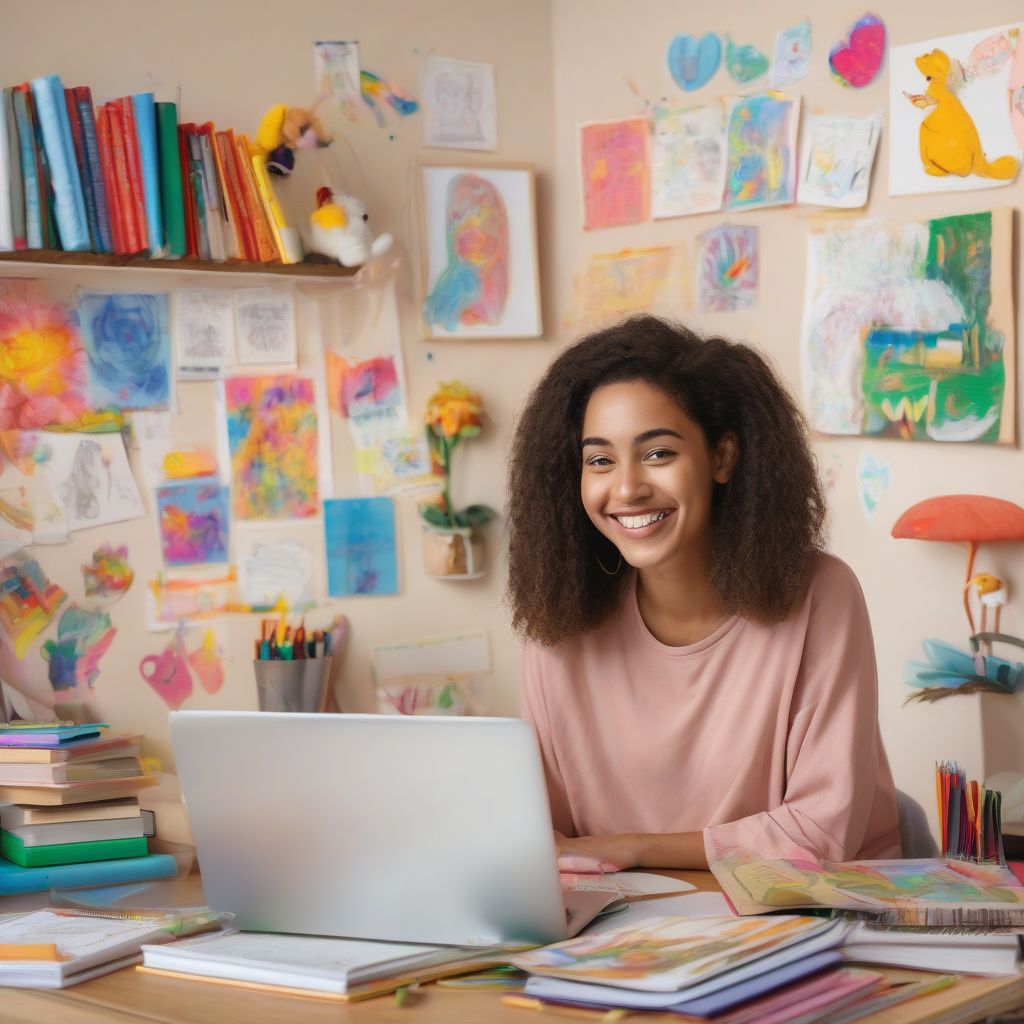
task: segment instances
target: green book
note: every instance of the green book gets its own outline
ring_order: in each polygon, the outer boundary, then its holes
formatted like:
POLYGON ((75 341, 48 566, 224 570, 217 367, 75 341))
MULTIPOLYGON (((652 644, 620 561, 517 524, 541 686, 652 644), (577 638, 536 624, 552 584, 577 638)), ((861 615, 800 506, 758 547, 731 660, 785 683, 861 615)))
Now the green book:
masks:
POLYGON ((159 102, 155 104, 156 116, 161 201, 167 249, 169 257, 183 257, 186 253, 186 233, 176 104, 171 102, 159 102))
POLYGON ((147 841, 144 837, 26 847, 20 837, 0 829, 0 854, 12 862, 22 867, 42 867, 119 859, 146 856, 148 852, 147 841))

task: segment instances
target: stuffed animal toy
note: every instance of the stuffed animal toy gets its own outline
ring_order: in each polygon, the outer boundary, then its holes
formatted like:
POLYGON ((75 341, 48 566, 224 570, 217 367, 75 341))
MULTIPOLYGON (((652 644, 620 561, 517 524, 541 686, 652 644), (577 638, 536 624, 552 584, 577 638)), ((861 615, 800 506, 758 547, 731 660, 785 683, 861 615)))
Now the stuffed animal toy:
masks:
POLYGON ((290 174, 294 166, 294 150, 328 146, 332 140, 331 135, 323 127, 315 114, 315 108, 290 107, 285 104, 278 104, 268 110, 260 122, 255 138, 257 150, 267 156, 267 169, 272 173, 283 176, 290 174))
POLYGON ((317 208, 310 216, 309 229, 305 241, 310 250, 336 259, 344 267, 354 267, 385 254, 391 247, 393 240, 391 234, 385 233, 373 238, 368 223, 368 216, 363 203, 354 197, 335 192, 325 186, 317 190, 317 208))

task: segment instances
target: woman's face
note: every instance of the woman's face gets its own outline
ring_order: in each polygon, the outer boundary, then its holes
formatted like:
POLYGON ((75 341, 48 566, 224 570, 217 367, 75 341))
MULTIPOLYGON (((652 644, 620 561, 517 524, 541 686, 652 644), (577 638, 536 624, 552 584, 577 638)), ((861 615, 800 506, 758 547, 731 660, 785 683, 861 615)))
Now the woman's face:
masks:
POLYGON ((581 492, 584 508, 597 529, 616 546, 627 563, 641 570, 665 567, 707 555, 711 542, 711 505, 714 484, 728 481, 735 453, 732 435, 714 452, 709 450, 702 428, 686 415, 674 399, 661 390, 639 380, 605 385, 594 391, 586 407, 583 426, 581 492))

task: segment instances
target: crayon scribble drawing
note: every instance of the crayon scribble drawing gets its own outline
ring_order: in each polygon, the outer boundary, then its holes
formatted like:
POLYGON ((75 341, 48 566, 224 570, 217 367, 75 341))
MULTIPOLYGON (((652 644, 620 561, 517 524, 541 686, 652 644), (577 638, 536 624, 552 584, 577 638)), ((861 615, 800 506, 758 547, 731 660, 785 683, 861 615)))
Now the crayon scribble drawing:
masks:
POLYGON ((725 208, 730 210, 755 208, 792 203, 795 198, 797 166, 796 144, 800 103, 799 97, 787 100, 777 93, 760 93, 735 98, 731 101, 727 119, 728 154, 725 197, 725 208))
POLYGON ((722 225, 704 232, 698 237, 697 300, 697 311, 701 313, 731 311, 754 307, 757 303, 758 275, 758 227, 748 226, 722 225))
POLYGON ((22 279, 0 279, 0 430, 31 429, 52 425, 67 425, 79 421, 88 408, 85 392, 86 378, 85 355, 73 313, 50 298, 42 282, 22 279))
POLYGON ((235 311, 237 331, 238 359, 242 364, 295 364, 297 355, 294 296, 288 290, 271 288, 239 289, 235 295, 235 311))
POLYGON ((313 553, 309 547, 299 540, 291 538, 266 539, 253 535, 251 531, 238 530, 235 541, 241 599, 243 603, 259 607, 272 606, 282 597, 291 610, 312 605, 313 553))
POLYGON ((124 545, 103 544, 94 551, 91 563, 82 567, 86 596, 105 604, 111 604, 123 595, 130 587, 134 578, 134 572, 128 564, 128 548, 124 545))
POLYGON ((170 331, 169 298, 167 294, 129 293, 111 294, 82 291, 78 297, 78 310, 88 367, 89 393, 93 405, 127 409, 167 408, 171 396, 172 358, 170 331))
POLYGON ((42 656, 48 663, 49 681, 54 691, 64 691, 78 687, 92 688, 99 673, 99 660, 110 646, 117 632, 106 612, 91 611, 72 605, 64 611, 58 623, 56 640, 46 640, 41 649, 42 656))
POLYGON ((165 566, 176 566, 227 562, 229 549, 229 491, 215 480, 206 479, 162 486, 156 492, 160 536, 165 566))
POLYGON ((567 324, 579 331, 588 330, 635 313, 653 311, 662 304, 677 309, 687 306, 686 297, 680 294, 681 275, 670 273, 676 256, 672 247, 662 246, 591 255, 586 268, 575 279, 574 307, 567 324))
POLYGON ((476 174, 464 173, 452 178, 448 185, 446 206, 447 264, 424 303, 424 316, 428 323, 440 325, 450 332, 456 330, 459 325, 498 324, 503 317, 509 284, 509 224, 505 202, 495 184, 476 174))
POLYGON ((398 592, 394 508, 390 498, 361 498, 357 499, 332 499, 324 502, 325 541, 328 572, 328 591, 331 596, 394 594, 398 592))
POLYGON ((580 129, 580 155, 584 210, 584 228, 588 230, 642 222, 648 218, 650 207, 650 125, 646 116, 619 121, 584 124, 580 129))
POLYGON ((653 114, 652 161, 652 216, 657 219, 721 210, 725 182, 726 160, 726 142, 722 106, 718 104, 679 110, 657 107, 653 114))
POLYGON ((234 326, 232 295, 230 291, 215 289, 178 289, 176 300, 177 363, 179 378, 202 379, 219 377, 230 360, 233 348, 234 326))
POLYGON ((798 202, 837 208, 858 208, 867 204, 872 165, 882 126, 882 114, 859 117, 814 115, 808 118, 805 128, 798 191, 798 202))
POLYGON ((65 434, 48 432, 39 436, 39 443, 44 450, 40 467, 72 531, 142 517, 144 513, 144 506, 130 467, 121 434, 65 434))
POLYGON ((492 64, 462 61, 432 56, 428 56, 423 76, 421 92, 424 112, 424 144, 430 146, 480 150, 497 150, 496 97, 492 64))
POLYGON ((1016 436, 1016 362, 1012 292, 1012 211, 1005 209, 901 224, 863 222, 813 229, 808 236, 807 282, 801 343, 805 401, 811 425, 822 433, 883 436, 912 440, 1014 444, 1016 436))
POLYGON ((313 380, 292 375, 239 377, 223 382, 231 473, 233 509, 237 518, 245 520, 276 520, 314 517, 319 513, 318 464, 318 427, 313 380))
POLYGON ((13 647, 16 658, 23 659, 30 645, 52 620, 57 610, 67 597, 65 591, 46 577, 37 560, 24 556, 17 556, 0 566, 0 627, 13 647))

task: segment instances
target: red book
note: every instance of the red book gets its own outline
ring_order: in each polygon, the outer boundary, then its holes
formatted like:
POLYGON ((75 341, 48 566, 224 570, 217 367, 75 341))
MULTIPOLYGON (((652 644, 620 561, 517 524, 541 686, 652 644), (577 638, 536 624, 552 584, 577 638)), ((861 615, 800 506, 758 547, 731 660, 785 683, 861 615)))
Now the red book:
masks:
POLYGON ((119 254, 128 253, 128 248, 124 236, 119 206, 119 198, 115 172, 115 164, 112 146, 110 123, 110 114, 106 106, 100 106, 96 112, 96 128, 102 173, 106 195, 114 251, 119 254))
POLYGON ((125 254, 135 254, 141 251, 143 247, 134 212, 134 202, 132 194, 121 112, 116 102, 111 102, 106 105, 109 123, 114 172, 114 185, 117 195, 117 206, 125 254))
POLYGON ((185 214, 186 248, 186 257, 193 259, 198 259, 197 227, 195 199, 191 184, 191 175, 187 144, 184 125, 178 124, 178 134, 179 156, 181 167, 183 199, 185 214))
POLYGON ((131 199, 131 207, 139 244, 137 251, 144 251, 147 247, 147 223, 141 161, 132 100, 130 96, 120 98, 114 101, 120 113, 131 199))
POLYGON ((218 168, 231 213, 231 220, 236 232, 240 258, 252 262, 259 262, 258 254, 253 227, 248 218, 235 162, 233 133, 229 131, 217 131, 215 136, 218 168))

